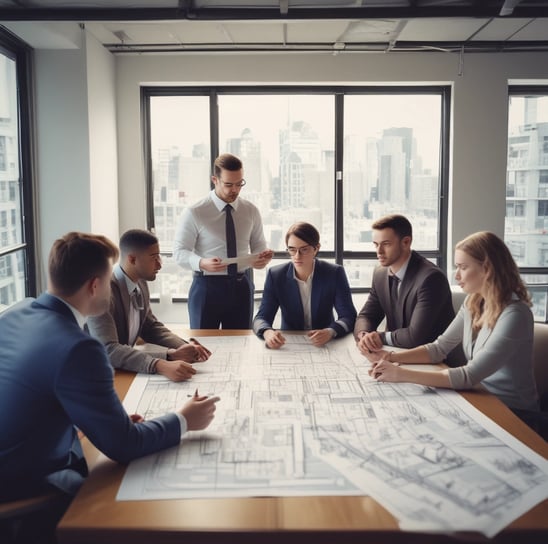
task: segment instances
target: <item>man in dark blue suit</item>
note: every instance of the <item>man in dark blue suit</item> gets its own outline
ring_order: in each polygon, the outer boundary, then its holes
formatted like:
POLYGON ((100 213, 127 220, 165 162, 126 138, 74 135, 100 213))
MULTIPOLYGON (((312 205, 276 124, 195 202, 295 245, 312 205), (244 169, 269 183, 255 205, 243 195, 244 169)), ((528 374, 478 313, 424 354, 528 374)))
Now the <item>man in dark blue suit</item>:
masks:
POLYGON ((213 418, 217 397, 194 397, 179 410, 150 421, 143 421, 139 415, 129 416, 121 405, 113 386, 113 371, 103 345, 83 331, 86 317, 103 313, 109 307, 112 261, 118 257, 118 249, 105 237, 71 232, 54 243, 49 256, 49 290, 35 300, 27 299, 0 315, 0 500, 11 500, 57 489, 66 498, 63 502, 65 508, 88 473, 76 429, 80 429, 98 449, 115 461, 127 463, 136 458, 176 445, 185 431, 206 428, 213 418))

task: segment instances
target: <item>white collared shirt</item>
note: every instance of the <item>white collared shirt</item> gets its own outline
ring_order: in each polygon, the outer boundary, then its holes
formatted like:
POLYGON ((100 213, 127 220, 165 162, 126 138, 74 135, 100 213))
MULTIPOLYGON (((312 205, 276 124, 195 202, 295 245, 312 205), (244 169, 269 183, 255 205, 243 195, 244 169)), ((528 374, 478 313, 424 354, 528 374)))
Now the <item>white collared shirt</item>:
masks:
POLYGON ((295 269, 293 269, 293 274, 298 286, 302 305, 303 309, 304 319, 304 329, 308 330, 312 329, 311 301, 312 289, 312 283, 314 272, 315 264, 314 260, 312 272, 309 277, 305 280, 300 280, 296 274, 295 269))
MULTIPOLYGON (((183 210, 175 236, 173 254, 174 260, 181 266, 196 271, 200 271, 199 265, 200 259, 217 257, 223 259, 227 257, 225 219, 227 214, 223 210, 227 203, 220 199, 213 189, 207 197, 183 210)), ((241 257, 246 255, 259 253, 267 249, 260 212, 256 206, 247 200, 238 197, 234 202, 230 203, 233 209, 232 215, 236 232, 237 256, 241 257)), ((227 275, 226 270, 215 275, 227 275)), ((243 272, 244 268, 238 271, 243 272)))

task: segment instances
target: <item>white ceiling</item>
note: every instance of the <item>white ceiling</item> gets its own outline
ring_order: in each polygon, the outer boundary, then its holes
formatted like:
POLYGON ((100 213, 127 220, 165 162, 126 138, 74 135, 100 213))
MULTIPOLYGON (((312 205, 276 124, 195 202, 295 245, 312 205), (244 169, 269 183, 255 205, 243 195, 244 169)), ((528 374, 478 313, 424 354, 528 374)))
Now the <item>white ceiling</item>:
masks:
POLYGON ((0 0, 0 22, 35 48, 63 48, 78 47, 77 29, 80 23, 111 51, 117 54, 152 51, 338 51, 403 51, 458 50, 464 47, 467 52, 486 51, 548 50, 548 1, 490 0, 409 0, 115 0, 77 1, 51 0, 0 0))

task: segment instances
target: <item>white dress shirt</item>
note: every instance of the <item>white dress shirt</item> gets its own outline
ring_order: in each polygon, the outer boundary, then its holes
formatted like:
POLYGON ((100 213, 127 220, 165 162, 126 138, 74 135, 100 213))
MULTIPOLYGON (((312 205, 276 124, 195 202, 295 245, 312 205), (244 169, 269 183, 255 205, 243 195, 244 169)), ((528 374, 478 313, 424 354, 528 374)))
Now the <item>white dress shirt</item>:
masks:
MULTIPOLYGON (((207 197, 183 210, 175 236, 173 254, 174 259, 180 266, 196 271, 200 271, 199 264, 201 258, 210 258, 217 257, 223 259, 227 257, 225 222, 226 214, 223 210, 227 204, 212 191, 207 197)), ((232 215, 236 231, 237 253, 238 257, 259 253, 267 249, 260 212, 256 206, 247 200, 238 197, 231 205, 233 209, 232 215)), ((214 275, 227 275, 226 270, 214 275)), ((213 274, 205 271, 204 274, 213 274)), ((241 268, 239 272, 245 271, 241 268)))
POLYGON ((312 284, 314 272, 314 267, 312 272, 306 280, 302 280, 298 278, 294 269, 294 279, 296 280, 300 295, 302 305, 303 309, 304 319, 304 327, 306 331, 312 329, 311 301, 312 289, 312 284))

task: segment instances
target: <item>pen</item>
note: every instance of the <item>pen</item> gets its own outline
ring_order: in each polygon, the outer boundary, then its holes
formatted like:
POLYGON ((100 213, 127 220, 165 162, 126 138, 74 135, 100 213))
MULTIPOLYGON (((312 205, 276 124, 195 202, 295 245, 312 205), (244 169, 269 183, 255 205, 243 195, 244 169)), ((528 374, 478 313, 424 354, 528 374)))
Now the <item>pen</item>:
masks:
POLYGON ((188 339, 190 340, 188 341, 192 342, 203 349, 207 354, 209 357, 211 354, 210 350, 209 350, 195 338, 192 337, 188 339))
POLYGON ((198 388, 196 388, 194 395, 188 394, 187 393, 187 397, 198 397, 198 388))

